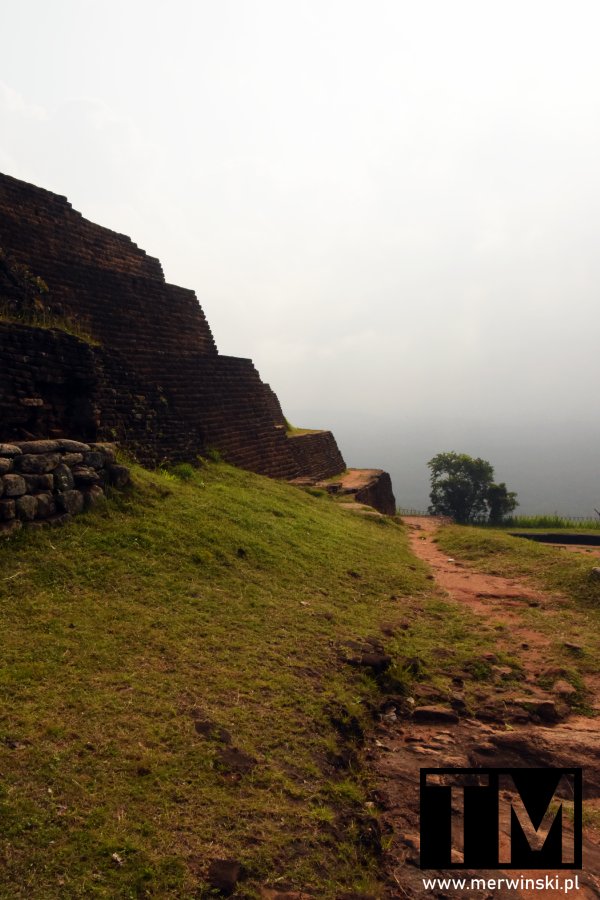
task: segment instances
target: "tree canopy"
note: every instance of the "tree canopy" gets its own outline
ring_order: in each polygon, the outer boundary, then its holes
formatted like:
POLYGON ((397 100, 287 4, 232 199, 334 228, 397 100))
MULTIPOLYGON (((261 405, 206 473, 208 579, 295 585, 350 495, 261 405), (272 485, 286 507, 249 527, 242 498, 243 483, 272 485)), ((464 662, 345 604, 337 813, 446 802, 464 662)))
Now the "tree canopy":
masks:
POLYGON ((497 524, 518 505, 515 492, 508 491, 505 483, 495 484, 493 466, 487 461, 480 458, 473 458, 467 454, 450 451, 437 454, 427 464, 431 472, 430 513, 450 516, 457 522, 463 524, 484 519, 497 524))

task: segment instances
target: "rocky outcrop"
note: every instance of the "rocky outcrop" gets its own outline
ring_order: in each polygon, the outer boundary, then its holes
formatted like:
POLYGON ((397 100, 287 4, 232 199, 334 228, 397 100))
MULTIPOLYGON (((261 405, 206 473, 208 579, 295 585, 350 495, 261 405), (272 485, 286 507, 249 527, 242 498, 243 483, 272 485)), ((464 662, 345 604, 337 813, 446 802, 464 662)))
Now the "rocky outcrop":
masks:
POLYGON ((381 512, 388 515, 394 515, 396 512, 396 503, 392 488, 391 478, 388 472, 380 470, 376 470, 365 485, 356 492, 356 500, 361 503, 372 506, 381 512))
POLYGON ((370 506, 382 513, 388 515, 394 515, 396 511, 396 502, 392 489, 391 478, 387 472, 377 469, 349 469, 338 478, 323 482, 317 482, 318 486, 325 488, 330 493, 338 496, 351 495, 357 503, 370 506))

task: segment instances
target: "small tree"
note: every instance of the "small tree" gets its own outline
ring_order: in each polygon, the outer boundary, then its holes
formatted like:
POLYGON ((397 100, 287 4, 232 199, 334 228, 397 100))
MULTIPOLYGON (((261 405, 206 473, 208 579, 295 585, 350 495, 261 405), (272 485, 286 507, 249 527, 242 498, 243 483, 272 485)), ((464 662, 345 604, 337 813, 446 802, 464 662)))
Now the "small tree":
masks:
POLYGON ((516 492, 508 492, 505 483, 494 484, 493 482, 488 489, 486 498, 489 509, 489 522, 492 524, 500 524, 506 515, 514 510, 518 504, 516 492))
POLYGON ((444 452, 436 455, 427 464, 431 471, 430 513, 450 516, 462 525, 489 516, 489 521, 498 524, 506 513, 514 509, 517 504, 515 492, 508 492, 504 483, 494 484, 494 470, 491 464, 485 460, 454 452, 444 452))

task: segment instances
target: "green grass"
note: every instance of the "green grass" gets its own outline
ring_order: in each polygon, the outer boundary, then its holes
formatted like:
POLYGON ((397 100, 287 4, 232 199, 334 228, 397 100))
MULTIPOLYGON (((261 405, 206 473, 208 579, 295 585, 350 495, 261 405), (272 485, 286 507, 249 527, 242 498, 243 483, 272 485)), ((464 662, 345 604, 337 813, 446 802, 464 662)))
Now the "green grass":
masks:
POLYGON ((319 433, 322 429, 311 429, 303 428, 295 426, 291 423, 285 418, 284 420, 286 433, 290 437, 302 435, 315 433, 319 433))
POLYGON ((557 515, 536 515, 532 516, 515 516, 506 518, 503 523, 503 527, 510 528, 536 529, 540 530, 544 529, 576 531, 595 531, 600 530, 600 518, 593 519, 575 520, 557 515))
POLYGON ((542 606, 525 608, 523 614, 533 628, 547 634, 552 640, 552 661, 562 668, 567 678, 580 691, 580 711, 586 711, 582 679, 586 674, 597 673, 600 654, 600 582, 591 575, 591 570, 600 563, 596 556, 573 552, 511 536, 500 531, 464 526, 447 526, 439 530, 437 537, 438 544, 449 556, 467 561, 482 572, 523 580, 531 585, 549 593, 550 600, 542 606), (580 645, 581 651, 575 653, 567 647, 566 643, 580 645))
POLYGON ((242 896, 257 896, 261 883, 286 883, 329 899, 344 891, 378 891, 378 862, 369 838, 369 781, 360 763, 360 731, 369 727, 383 688, 406 693, 416 675, 406 659, 419 656, 418 677, 448 684, 453 666, 478 653, 487 639, 458 608, 431 594, 425 567, 410 556, 404 529, 391 520, 375 521, 350 514, 330 500, 219 463, 152 473, 134 468, 135 490, 57 530, 25 531, 0 544, 0 594, 2 645, 0 677, 0 897, 55 898, 197 897, 207 895, 206 870, 212 858, 239 858, 248 870, 242 896), (382 684, 346 663, 348 641, 381 640, 394 662, 382 684), (244 773, 226 757, 222 729, 230 733, 232 746, 256 762, 244 773), (341 771, 332 762, 346 741, 354 742, 355 762, 341 771), (440 632, 452 648, 440 655, 440 632))
POLYGON ((296 427, 291 425, 286 428, 287 434, 290 438, 311 434, 321 433, 323 429, 312 429, 296 427))
POLYGON ((600 581, 591 576, 591 570, 600 564, 598 558, 591 554, 580 554, 505 534, 501 531, 463 526, 446 526, 438 532, 438 543, 448 554, 475 562, 480 570, 494 574, 510 576, 523 575, 532 579, 540 588, 559 592, 579 603, 600 610, 600 581))
POLYGON ((0 322, 19 325, 23 325, 48 330, 56 330, 67 333, 93 346, 99 346, 100 342, 79 323, 75 320, 65 316, 58 316, 45 309, 19 312, 12 309, 0 299, 0 322))
POLYGON ((217 463, 198 469, 184 465, 153 473, 134 467, 134 492, 113 495, 108 503, 60 530, 24 531, 0 545, 0 592, 2 652, 0 671, 0 897, 54 898, 209 897, 205 874, 212 858, 238 858, 248 870, 240 896, 258 897, 260 884, 287 884, 327 900, 347 891, 378 893, 378 858, 371 838, 374 812, 367 805, 372 785, 361 761, 361 732, 370 728, 384 692, 408 695, 420 680, 446 691, 455 672, 472 672, 474 689, 489 677, 482 654, 495 648, 496 631, 432 590, 425 566, 409 554, 405 529, 390 517, 352 515, 328 496, 318 495, 217 463), (378 681, 345 661, 357 651, 351 644, 372 638, 392 656, 392 666, 378 681), (227 747, 245 754, 232 762, 227 747))

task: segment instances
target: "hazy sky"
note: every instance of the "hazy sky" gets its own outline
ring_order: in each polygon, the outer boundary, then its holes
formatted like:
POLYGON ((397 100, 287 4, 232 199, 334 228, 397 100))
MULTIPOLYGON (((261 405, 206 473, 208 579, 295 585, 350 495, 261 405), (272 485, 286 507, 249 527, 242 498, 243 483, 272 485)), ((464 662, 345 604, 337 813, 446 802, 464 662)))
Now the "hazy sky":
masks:
POLYGON ((438 450, 455 449, 487 457, 531 506, 577 513, 600 505, 597 451, 600 189, 600 6, 596 0, 472 0, 195 0, 102 0, 1 0, 0 170, 66 195, 86 217, 125 233, 162 261, 167 280, 196 289, 222 353, 250 356, 280 396, 289 418, 302 425, 335 425, 349 463, 386 465, 394 475, 400 501, 426 504, 426 460, 438 450))

